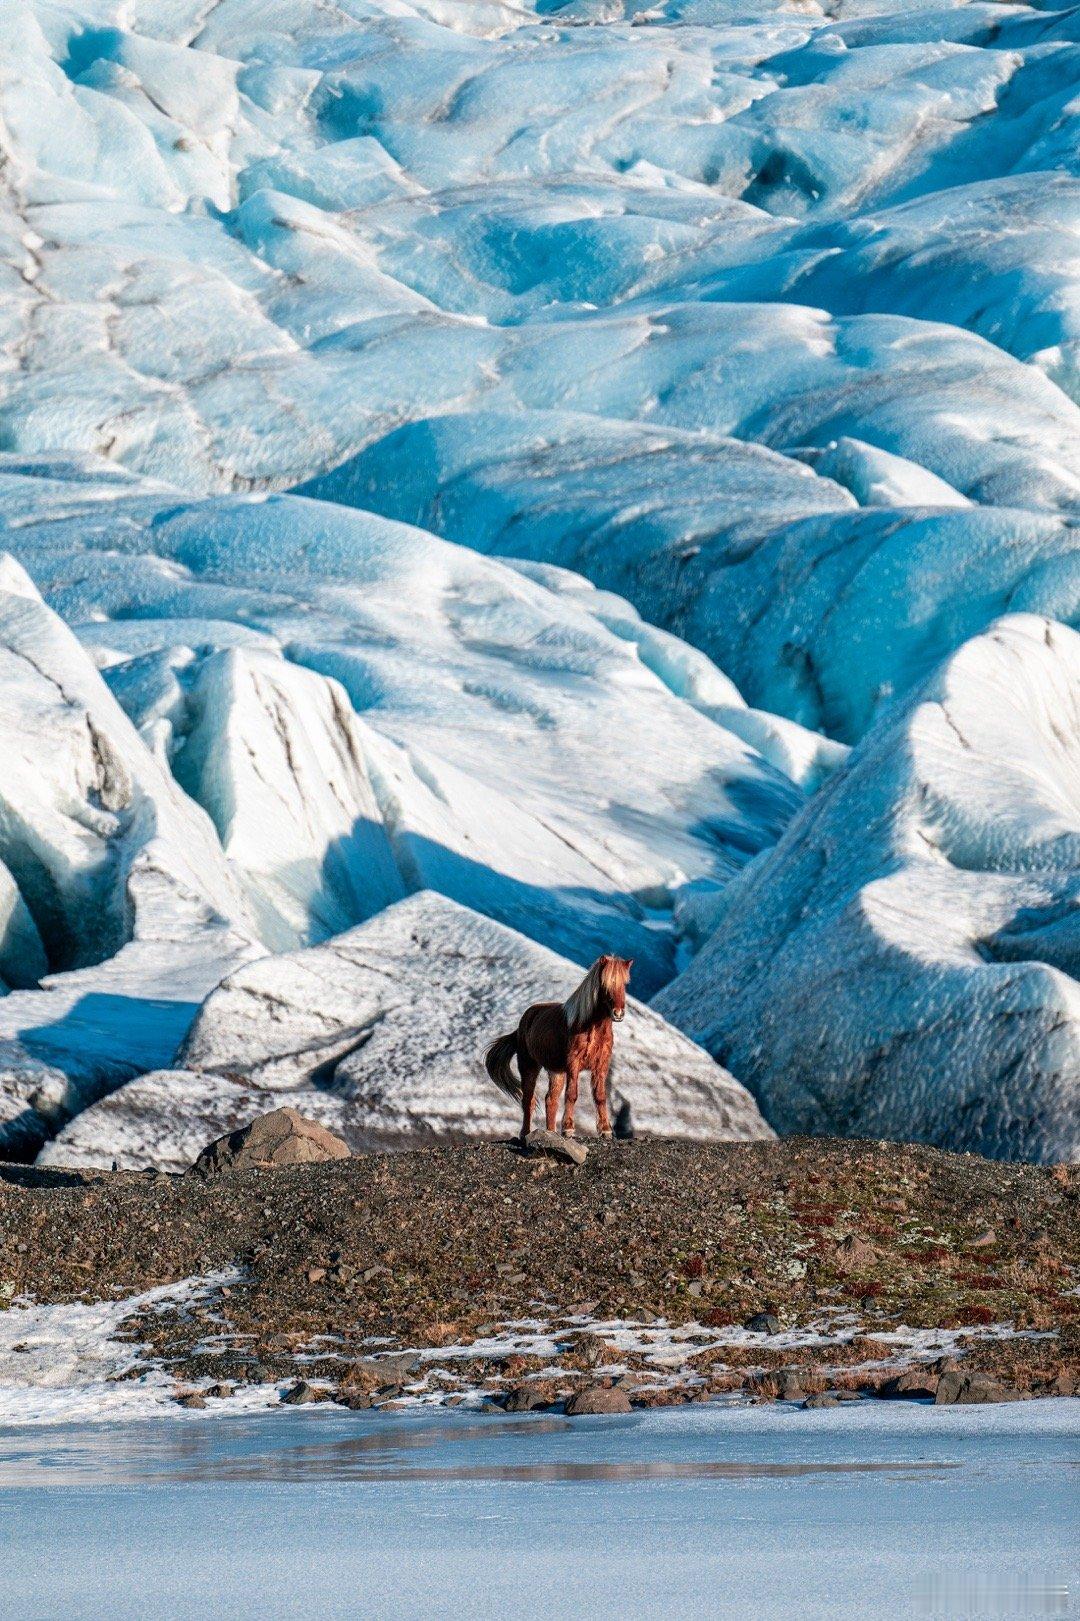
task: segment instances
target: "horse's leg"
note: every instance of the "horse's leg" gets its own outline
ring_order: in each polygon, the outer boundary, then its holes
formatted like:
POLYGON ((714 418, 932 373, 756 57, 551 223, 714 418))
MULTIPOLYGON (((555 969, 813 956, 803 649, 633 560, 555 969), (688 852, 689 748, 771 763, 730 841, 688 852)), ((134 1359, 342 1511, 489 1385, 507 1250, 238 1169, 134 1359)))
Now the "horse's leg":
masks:
POLYGON ((610 1058, 609 1056, 598 1060, 591 1072, 591 1082, 596 1113, 597 1129, 600 1136, 609 1137, 613 1134, 609 1115, 606 1092, 606 1082, 610 1058))
POLYGON ((563 1072, 556 1072, 548 1071, 549 1077, 545 1108, 546 1127, 549 1132, 555 1132, 557 1125, 558 1107, 566 1077, 563 1072))
POLYGON ((532 1128, 532 1119, 535 1096, 540 1067, 530 1056, 524 1055, 519 1050, 518 1066, 522 1084, 522 1099, 523 1119, 521 1136, 523 1141, 527 1138, 532 1128))
POLYGON ((567 1078, 567 1087, 562 1130, 564 1135, 572 1136, 574 1132, 574 1111, 578 1097, 580 1066, 572 1060, 568 1065, 567 1078))

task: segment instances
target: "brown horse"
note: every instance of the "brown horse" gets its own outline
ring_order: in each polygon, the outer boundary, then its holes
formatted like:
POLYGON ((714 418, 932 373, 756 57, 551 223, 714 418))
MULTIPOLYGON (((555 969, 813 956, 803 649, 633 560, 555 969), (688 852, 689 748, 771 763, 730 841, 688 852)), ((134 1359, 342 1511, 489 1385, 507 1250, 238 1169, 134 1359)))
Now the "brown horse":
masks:
POLYGON ((524 1012, 515 1032, 498 1038, 484 1055, 487 1072, 496 1085, 511 1098, 521 1102, 523 1111, 522 1140, 530 1133, 538 1075, 542 1067, 549 1075, 546 1099, 546 1127, 555 1131, 560 1096, 566 1087, 562 1132, 572 1136, 580 1072, 589 1069, 600 1136, 612 1135, 606 1095, 606 1082, 613 1046, 613 1021, 621 1021, 625 1014, 626 992, 632 961, 607 954, 596 961, 567 1002, 535 1003, 524 1012), (510 1065, 516 1057, 520 1080, 510 1065))

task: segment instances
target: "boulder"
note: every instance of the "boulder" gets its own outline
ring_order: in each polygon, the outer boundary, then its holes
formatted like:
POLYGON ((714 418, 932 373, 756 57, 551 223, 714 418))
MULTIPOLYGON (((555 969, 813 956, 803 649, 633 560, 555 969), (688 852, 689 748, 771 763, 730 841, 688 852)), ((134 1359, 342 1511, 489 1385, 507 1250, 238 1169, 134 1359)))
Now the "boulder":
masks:
POLYGON ((543 1398, 535 1388, 528 1385, 519 1385, 510 1390, 504 1404, 504 1411, 511 1413, 529 1412, 545 1405, 543 1398))
POLYGON ((539 1128, 532 1131, 528 1136, 525 1145, 529 1155, 541 1155, 578 1166, 585 1164, 588 1151, 585 1144, 563 1134, 539 1128))
POLYGON ((360 1358, 353 1362, 341 1383, 366 1384, 370 1387, 384 1387, 391 1383, 403 1383, 417 1375, 421 1367, 421 1359, 415 1355, 404 1354, 360 1358))
POLYGON ((565 1409, 567 1416, 579 1416, 628 1413, 632 1410, 630 1398, 623 1388, 598 1386, 587 1388, 576 1393, 567 1403, 565 1409))
POLYGON ((617 1349, 606 1342, 598 1335, 589 1331, 576 1335, 572 1343, 572 1351, 590 1367, 597 1367, 603 1364, 621 1361, 621 1356, 617 1349))
POLYGON ((750 1332, 762 1333, 771 1335, 780 1332, 780 1322, 777 1316, 771 1311, 765 1311, 754 1314, 743 1326, 750 1332))
POLYGON ((348 1158, 351 1153, 344 1141, 316 1122, 306 1118, 290 1107, 283 1107, 260 1117, 247 1126, 217 1139, 204 1148, 191 1168, 194 1173, 205 1175, 254 1168, 262 1169, 348 1158))
POLYGON ((934 1398, 936 1405, 957 1404, 986 1404, 1024 1400, 1022 1393, 1002 1384, 990 1375, 978 1372, 968 1373, 953 1371, 942 1374, 938 1381, 934 1398))
POLYGON ((929 1367, 924 1366, 908 1369, 884 1382, 879 1389, 879 1395, 888 1399, 931 1399, 935 1397, 938 1388, 940 1376, 929 1367))
POLYGON ((823 1388, 823 1382, 812 1368, 781 1368, 760 1370, 745 1377, 744 1388, 748 1393, 763 1400, 799 1401, 823 1388))
POLYGON ((288 1389, 281 1397, 282 1403, 290 1405, 304 1405, 317 1402, 322 1399, 320 1392, 307 1381, 300 1380, 288 1389))

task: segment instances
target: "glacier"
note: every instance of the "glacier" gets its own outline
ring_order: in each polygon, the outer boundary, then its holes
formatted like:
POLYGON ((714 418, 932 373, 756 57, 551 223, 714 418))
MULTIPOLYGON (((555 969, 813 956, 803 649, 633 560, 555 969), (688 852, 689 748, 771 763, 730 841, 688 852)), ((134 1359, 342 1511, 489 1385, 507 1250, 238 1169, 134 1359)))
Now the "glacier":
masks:
MULTIPOLYGON (((635 982, 647 997, 669 978, 728 878, 774 838, 807 797, 797 778, 830 771, 841 757, 795 724, 755 715, 705 656, 644 624, 629 606, 563 573, 550 584, 415 529, 293 496, 224 496, 182 501, 131 474, 117 481, 96 465, 58 480, 53 467, 6 470, 8 490, 23 490, 22 547, 57 607, 48 607, 18 561, 0 564, 0 655, 16 666, 3 709, 8 779, 0 793, 0 849, 8 896, 3 960, 19 964, 0 1003, 0 1151, 25 1157, 57 1134, 70 1155, 81 1140, 63 1128, 86 1117, 99 1164, 123 1158, 119 1115, 93 1105, 144 1075, 160 1087, 201 1004, 234 966, 341 937, 415 891, 435 889, 463 904, 443 915, 452 961, 471 956, 472 974, 445 983, 473 1001, 485 972, 513 991, 513 965, 469 925, 478 912, 544 944, 560 983, 614 943, 636 960, 635 982), (763 745, 761 751, 723 721, 729 714, 763 745), (108 1147, 100 1121, 120 1132, 108 1147)), ((240 1103, 225 1082, 207 1113, 181 1074, 142 1138, 166 1152, 166 1120, 187 1116, 189 1134, 233 1118, 240 1103)), ((717 1096, 697 1114, 726 1136, 725 1077, 711 1059, 671 1033, 678 1076, 692 1090, 701 1062, 717 1096)), ((406 1113, 416 1133, 452 1133, 467 1111, 439 1101, 437 1084, 427 1119, 406 1113)), ((395 974, 420 994, 419 947, 403 935, 395 974)), ((405 1126, 354 1128, 335 1119, 352 1139, 401 1141, 405 1126)), ((469 1023, 468 1065, 489 1092, 478 1057, 490 1031, 469 1023)), ((489 1131, 506 1127, 494 1095, 486 1108, 470 1105, 489 1131)), ((451 1066, 432 1071, 451 1092, 463 1083, 451 1066)), ((146 1088, 132 1091, 130 1108, 148 1116, 146 1088)), ((531 970, 532 1000, 543 994, 543 974, 531 970)), ((410 1076, 407 1055, 393 1046, 393 1064, 410 1076)), ((248 1118, 268 1101, 248 1093, 248 1118)))
MULTIPOLYGON (((474 0, 29 0, 0 9, 0 1142, 8 1154, 172 1155, 185 1102, 207 1123, 251 1106, 251 1085, 190 1068, 184 1040, 223 979, 298 963, 436 891, 462 949, 501 928, 563 975, 607 949, 635 957, 635 989, 731 1069, 684 1045, 669 1084, 747 1085, 776 1129, 870 1131, 1035 1158, 1076 1157, 1075 956, 1070 936, 1078 829, 1074 630, 1080 626, 1080 42, 1074 9, 1047 4, 786 0, 474 0), (930 714, 959 715, 972 747, 926 737, 930 714), (783 993, 753 981, 772 951, 786 964, 783 993), (822 1009, 840 984, 845 1015, 821 1038, 822 1009)), ((408 1129, 450 1131, 458 1080, 408 1129)))
POLYGON ((870 734, 771 850, 726 889, 711 938, 684 974, 658 996, 656 1008, 707 1046, 751 1086, 771 1123, 781 1130, 908 1138, 997 1157, 1051 1161, 1075 1158, 1080 1140, 1080 635, 1036 616, 1013 616, 970 641, 870 734))

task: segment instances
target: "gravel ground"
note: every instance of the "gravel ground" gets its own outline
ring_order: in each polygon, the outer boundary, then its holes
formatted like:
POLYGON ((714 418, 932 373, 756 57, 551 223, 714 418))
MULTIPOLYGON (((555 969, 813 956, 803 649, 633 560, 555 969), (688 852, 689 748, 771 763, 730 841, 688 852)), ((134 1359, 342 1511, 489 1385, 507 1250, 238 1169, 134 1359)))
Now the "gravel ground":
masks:
POLYGON ((371 1361, 397 1348, 447 1350, 424 1363, 425 1393, 459 1401, 467 1389, 554 1402, 584 1388, 617 1387, 643 1403, 671 1402, 744 1389, 759 1399, 796 1391, 874 1390, 904 1366, 923 1366, 932 1384, 949 1365, 876 1337, 908 1327, 940 1330, 967 1370, 980 1370, 1024 1394, 1069 1394, 1080 1377, 1080 1167, 1009 1165, 894 1143, 789 1138, 777 1142, 697 1145, 653 1140, 593 1146, 582 1168, 524 1157, 509 1143, 448 1147, 212 1177, 47 1171, 11 1166, 0 1169, 0 1296, 45 1302, 108 1299, 233 1266, 239 1279, 208 1306, 131 1316, 125 1334, 169 1361, 180 1391, 303 1377, 320 1397, 336 1392, 354 1405, 393 1404, 416 1378, 416 1364, 371 1361), (662 1372, 641 1349, 616 1349, 601 1325, 615 1318, 645 1326, 699 1324, 683 1358, 662 1372), (556 1355, 477 1346, 497 1339, 505 1322, 529 1318, 550 1326, 559 1339, 556 1355), (839 1343, 791 1346, 792 1330, 844 1323, 839 1343), (777 1323, 740 1341, 739 1326, 759 1312, 774 1313, 777 1323), (1019 1333, 986 1338, 1002 1322, 1019 1333))

